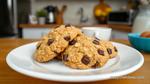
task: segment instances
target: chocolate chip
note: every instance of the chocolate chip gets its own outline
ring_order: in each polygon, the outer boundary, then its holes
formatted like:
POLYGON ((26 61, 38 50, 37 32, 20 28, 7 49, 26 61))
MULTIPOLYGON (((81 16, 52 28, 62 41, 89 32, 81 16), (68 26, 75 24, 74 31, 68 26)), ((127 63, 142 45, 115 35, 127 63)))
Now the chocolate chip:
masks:
POLYGON ((112 50, 109 48, 107 48, 107 50, 108 54, 112 54, 112 50))
POLYGON ((82 34, 77 34, 77 36, 76 37, 81 35, 82 34))
POLYGON ((53 52, 58 55, 60 54, 56 51, 53 52))
POLYGON ((97 68, 99 66, 99 62, 97 61, 94 65, 90 66, 93 68, 97 68))
POLYGON ((42 45, 40 44, 39 44, 36 49, 40 49, 38 48, 42 45))
POLYGON ((56 56, 55 59, 61 61, 62 61, 62 56, 60 55, 61 56, 56 56))
POLYGON ((66 36, 63 38, 67 41, 70 41, 71 37, 70 39, 70 36, 66 36))
POLYGON ((54 40, 52 39, 48 39, 47 45, 51 45, 52 44, 54 40))
POLYGON ((71 27, 71 25, 70 24, 66 24, 65 27, 71 27))
POLYGON ((97 50, 97 51, 99 55, 103 55, 104 57, 104 51, 100 49, 97 50))
POLYGON ((74 45, 77 41, 73 39, 73 40, 69 42, 69 45, 74 45))
POLYGON ((114 47, 115 52, 117 52, 118 51, 116 47, 114 47))
POLYGON ((99 41, 95 40, 93 40, 93 43, 97 45, 99 45, 99 41))
POLYGON ((90 58, 86 55, 85 54, 81 60, 82 63, 86 65, 90 63, 90 58))
POLYGON ((67 54, 63 54, 62 58, 64 62, 65 61, 68 61, 68 55, 67 54))

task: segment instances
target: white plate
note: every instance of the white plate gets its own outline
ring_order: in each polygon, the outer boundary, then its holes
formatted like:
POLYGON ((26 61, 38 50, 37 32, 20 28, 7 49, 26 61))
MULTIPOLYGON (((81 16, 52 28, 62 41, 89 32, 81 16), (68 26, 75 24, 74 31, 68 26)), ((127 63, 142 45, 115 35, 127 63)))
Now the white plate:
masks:
POLYGON ((32 56, 36 48, 36 43, 32 43, 24 45, 13 50, 9 53, 6 59, 8 65, 13 69, 18 72, 29 76, 38 78, 42 79, 59 81, 72 82, 77 82, 92 81, 108 79, 125 75, 135 71, 140 68, 143 64, 144 63, 144 59, 141 53, 140 53, 136 50, 128 46, 118 43, 114 43, 116 42, 112 43, 116 46, 119 52, 117 57, 114 58, 109 60, 105 66, 98 69, 79 70, 73 69, 70 68, 65 66, 62 62, 58 61, 55 60, 47 63, 38 63, 33 60, 32 56))

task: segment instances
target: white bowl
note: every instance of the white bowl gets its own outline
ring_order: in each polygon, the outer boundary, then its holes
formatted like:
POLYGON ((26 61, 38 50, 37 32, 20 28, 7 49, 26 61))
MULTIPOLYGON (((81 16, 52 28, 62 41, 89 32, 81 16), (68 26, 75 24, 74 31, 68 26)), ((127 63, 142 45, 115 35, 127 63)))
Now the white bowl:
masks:
POLYGON ((91 37, 94 37, 105 40, 110 40, 111 36, 111 30, 113 29, 106 27, 82 27, 82 29, 81 29, 84 34, 91 37))

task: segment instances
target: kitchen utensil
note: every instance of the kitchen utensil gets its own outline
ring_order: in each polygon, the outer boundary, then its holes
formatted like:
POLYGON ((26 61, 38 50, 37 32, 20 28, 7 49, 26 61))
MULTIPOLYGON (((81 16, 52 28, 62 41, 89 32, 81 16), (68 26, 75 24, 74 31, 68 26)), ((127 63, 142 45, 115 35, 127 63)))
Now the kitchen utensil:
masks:
POLYGON ((59 24, 64 24, 64 20, 63 17, 65 10, 66 12, 67 6, 65 5, 63 5, 60 11, 58 8, 56 9, 58 9, 56 19, 56 23, 59 24))

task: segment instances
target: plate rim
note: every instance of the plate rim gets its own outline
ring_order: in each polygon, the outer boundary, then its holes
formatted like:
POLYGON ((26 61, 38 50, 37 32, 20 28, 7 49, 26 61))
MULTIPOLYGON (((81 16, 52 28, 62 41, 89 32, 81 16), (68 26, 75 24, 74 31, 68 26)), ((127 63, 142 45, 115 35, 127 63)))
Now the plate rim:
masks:
MULTIPOLYGON (((6 58, 6 62, 10 68, 11 68, 15 71, 25 75, 28 76, 41 79, 48 80, 58 81, 65 82, 86 82, 93 81, 102 80, 111 79, 113 76, 113 78, 123 76, 131 73, 139 69, 144 63, 144 58, 142 54, 137 50, 131 47, 121 43, 115 42, 113 42, 113 44, 117 44, 122 45, 134 50, 135 52, 139 54, 140 58, 140 61, 135 65, 128 69, 123 70, 115 72, 102 74, 96 75, 80 76, 73 76, 75 77, 71 76, 67 75, 68 76, 63 75, 53 74, 49 74, 36 72, 29 70, 24 69, 19 67, 12 63, 10 59, 8 58, 12 55, 10 55, 12 51, 20 47, 22 47, 20 46, 18 47, 13 49, 8 53, 6 58)), ((38 42, 34 42, 30 43, 23 45, 22 46, 25 46, 31 44, 36 43, 38 42)))

